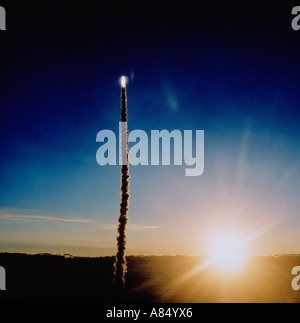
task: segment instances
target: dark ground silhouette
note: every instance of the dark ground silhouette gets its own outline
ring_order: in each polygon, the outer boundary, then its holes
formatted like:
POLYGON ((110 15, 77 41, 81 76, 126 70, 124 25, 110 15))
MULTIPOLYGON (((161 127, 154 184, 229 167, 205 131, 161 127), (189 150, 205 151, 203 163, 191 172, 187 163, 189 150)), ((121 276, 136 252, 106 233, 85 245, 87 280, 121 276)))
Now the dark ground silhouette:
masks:
POLYGON ((7 291, 0 291, 0 302, 88 302, 111 303, 148 303, 163 302, 167 303, 206 302, 300 302, 300 291, 293 291, 291 287, 292 276, 291 272, 293 267, 300 265, 300 256, 261 257, 249 258, 247 266, 243 272, 226 278, 220 272, 209 269, 197 271, 192 275, 185 275, 204 261, 204 257, 167 256, 161 257, 152 256, 146 257, 140 256, 136 257, 132 256, 127 257, 128 265, 128 271, 123 295, 119 295, 112 282, 115 257, 87 258, 44 254, 36 255, 14 254, 2 253, 0 257, 0 265, 6 269, 7 277, 7 291))

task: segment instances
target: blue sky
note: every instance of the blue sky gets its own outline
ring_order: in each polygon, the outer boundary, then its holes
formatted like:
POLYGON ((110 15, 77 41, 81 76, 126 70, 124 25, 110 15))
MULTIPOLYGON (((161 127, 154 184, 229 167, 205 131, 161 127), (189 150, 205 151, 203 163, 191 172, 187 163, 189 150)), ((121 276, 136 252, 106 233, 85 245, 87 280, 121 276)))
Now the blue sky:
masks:
POLYGON ((255 236, 249 244, 249 254, 290 253, 299 252, 299 182, 300 178, 299 75, 299 35, 291 29, 289 6, 273 12, 261 11, 259 6, 252 7, 251 12, 242 16, 239 10, 205 7, 199 12, 189 3, 154 5, 146 10, 133 4, 115 9, 109 6, 97 7, 88 2, 82 9, 76 1, 72 8, 56 7, 47 10, 42 4, 21 2, 18 6, 11 6, 11 28, 0 36, 2 51, 0 135, 0 247, 1 251, 48 252, 67 252, 86 255, 110 255, 115 253, 115 239, 120 196, 120 171, 118 166, 100 167, 96 161, 96 134, 103 129, 110 129, 117 133, 120 114, 120 90, 119 77, 124 74, 129 77, 128 90, 128 129, 142 129, 149 134, 151 130, 205 130, 205 170, 203 176, 192 178, 185 177, 184 166, 171 167, 140 166, 131 168, 131 193, 128 235, 128 252, 146 254, 196 254, 206 252, 207 236, 219 229, 237 232, 245 236, 255 236))

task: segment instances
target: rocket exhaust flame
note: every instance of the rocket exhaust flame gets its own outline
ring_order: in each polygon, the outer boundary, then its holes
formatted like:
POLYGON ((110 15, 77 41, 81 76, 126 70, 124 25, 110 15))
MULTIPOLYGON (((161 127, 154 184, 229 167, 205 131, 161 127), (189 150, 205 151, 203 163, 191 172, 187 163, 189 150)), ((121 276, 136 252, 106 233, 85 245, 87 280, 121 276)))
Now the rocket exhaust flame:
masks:
POLYGON ((121 84, 122 88, 126 88, 126 77, 124 76, 122 76, 121 80, 121 84))
MULTIPOLYGON (((130 197, 129 191, 130 185, 129 178, 130 180, 129 170, 128 147, 128 132, 126 128, 126 141, 122 140, 121 145, 121 149, 123 152, 126 151, 126 156, 127 162, 121 165, 121 198, 118 230, 117 243, 117 251, 116 258, 114 266, 115 269, 114 274, 114 281, 117 287, 121 289, 125 283, 125 275, 127 271, 127 263, 125 254, 126 248, 126 227, 128 220, 129 199, 130 197)), ((121 96, 121 122, 127 122, 127 106, 126 83, 126 79, 124 75, 121 80, 122 91, 121 96)))

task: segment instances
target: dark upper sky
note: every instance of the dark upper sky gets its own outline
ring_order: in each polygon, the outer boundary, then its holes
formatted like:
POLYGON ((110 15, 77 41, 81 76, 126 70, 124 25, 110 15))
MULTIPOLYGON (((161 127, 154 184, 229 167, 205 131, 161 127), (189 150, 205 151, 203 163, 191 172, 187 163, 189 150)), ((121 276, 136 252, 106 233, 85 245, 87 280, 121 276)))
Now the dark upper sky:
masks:
MULTIPOLYGON (((1 53, 0 172, 1 193, 0 202, 1 209, 44 214, 110 219, 118 210, 119 173, 117 168, 99 168, 95 159, 98 146, 95 141, 96 135, 102 129, 118 130, 120 92, 119 77, 124 74, 128 75, 129 129, 205 130, 205 173, 200 178, 186 179, 183 167, 165 169, 152 167, 132 169, 133 183, 132 214, 133 221, 148 226, 147 215, 137 216, 148 202, 148 212, 167 214, 166 210, 157 207, 161 189, 166 199, 180 213, 184 210, 175 206, 180 202, 182 208, 196 200, 195 192, 214 192, 214 204, 220 205, 220 210, 207 211, 209 206, 199 206, 202 215, 218 216, 222 209, 248 209, 257 203, 257 210, 265 200, 264 214, 273 214, 276 210, 287 212, 296 220, 298 205, 296 199, 299 178, 300 115, 299 66, 300 34, 291 29, 291 5, 231 4, 204 4, 186 1, 112 2, 73 1, 68 4, 54 1, 1 1, 7 12, 7 31, 0 34, 1 53), (252 195, 247 191, 243 192, 241 187, 255 192, 252 203, 231 201, 232 191, 238 189, 242 197, 252 195), (169 177, 181 178, 177 187, 165 190, 169 177), (218 195, 216 187, 230 188, 228 198, 218 195), (275 198, 279 204, 273 210, 271 201, 275 198)), ((160 219, 153 226, 164 227, 160 219)))

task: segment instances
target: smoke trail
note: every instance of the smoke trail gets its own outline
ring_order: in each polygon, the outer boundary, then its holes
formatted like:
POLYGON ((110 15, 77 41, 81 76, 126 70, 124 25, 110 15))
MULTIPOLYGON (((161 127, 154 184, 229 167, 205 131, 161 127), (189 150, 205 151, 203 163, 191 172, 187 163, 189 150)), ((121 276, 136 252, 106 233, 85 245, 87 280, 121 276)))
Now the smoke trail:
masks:
MULTIPOLYGON (((128 220, 129 199, 130 197, 129 191, 130 185, 129 179, 130 179, 129 171, 128 148, 128 133, 126 128, 126 140, 125 144, 122 140, 121 146, 121 150, 126 150, 126 158, 127 164, 121 166, 121 198, 118 230, 119 235, 117 237, 117 251, 116 258, 114 266, 115 269, 114 274, 114 281, 117 287, 121 289, 125 283, 125 275, 127 271, 127 263, 125 254, 126 248, 126 227, 128 220)), ((127 127, 127 106, 126 85, 122 84, 121 109, 121 122, 126 122, 127 127)))

